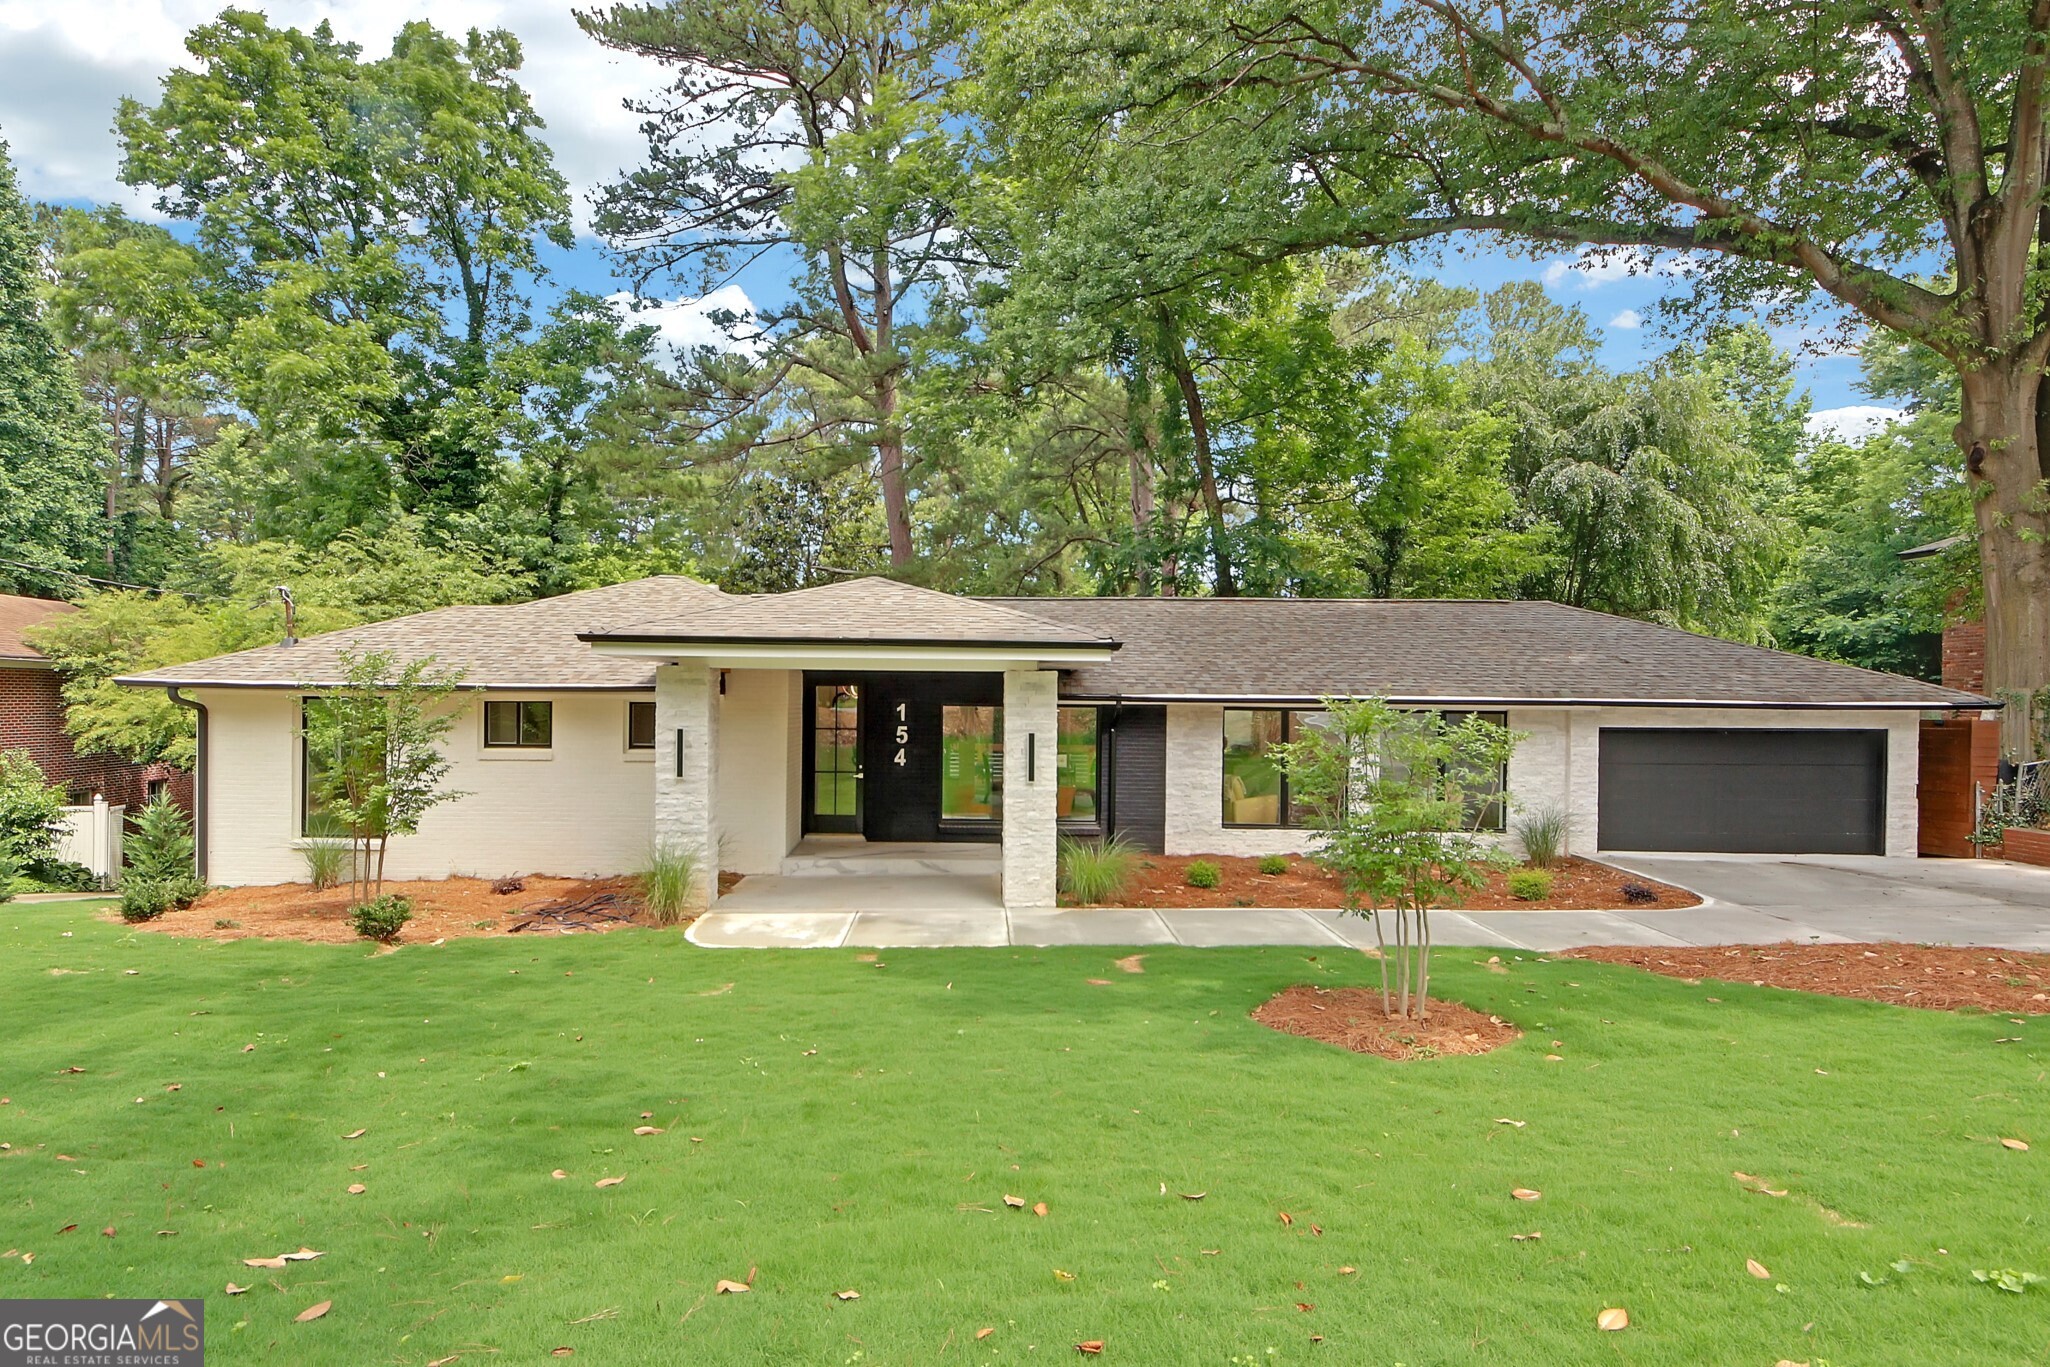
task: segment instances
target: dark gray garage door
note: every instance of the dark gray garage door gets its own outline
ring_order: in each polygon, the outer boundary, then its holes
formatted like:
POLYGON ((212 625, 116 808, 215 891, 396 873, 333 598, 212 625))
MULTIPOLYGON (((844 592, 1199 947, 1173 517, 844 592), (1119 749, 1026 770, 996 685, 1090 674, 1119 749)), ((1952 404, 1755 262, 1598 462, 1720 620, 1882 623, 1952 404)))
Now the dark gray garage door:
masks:
POLYGON ((1629 729, 1603 728, 1600 733, 1599 845, 1606 850, 1883 854, 1886 732, 1864 730, 1629 729))

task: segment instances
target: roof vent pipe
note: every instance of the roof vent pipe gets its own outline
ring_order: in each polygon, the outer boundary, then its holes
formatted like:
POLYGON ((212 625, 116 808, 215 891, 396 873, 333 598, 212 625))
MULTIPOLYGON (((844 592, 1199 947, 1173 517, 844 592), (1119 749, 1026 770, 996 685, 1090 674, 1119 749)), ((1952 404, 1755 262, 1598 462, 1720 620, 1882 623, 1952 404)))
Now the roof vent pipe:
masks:
POLYGON ((274 589, 284 607, 285 623, 282 645, 289 646, 297 644, 296 632, 296 605, 292 594, 288 586, 279 585, 274 589))

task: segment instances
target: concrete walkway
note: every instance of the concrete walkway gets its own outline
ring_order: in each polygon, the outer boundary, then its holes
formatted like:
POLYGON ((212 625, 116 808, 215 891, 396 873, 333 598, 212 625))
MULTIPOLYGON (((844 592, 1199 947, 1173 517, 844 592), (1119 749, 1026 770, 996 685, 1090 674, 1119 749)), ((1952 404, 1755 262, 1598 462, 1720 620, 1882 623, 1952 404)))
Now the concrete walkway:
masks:
MULTIPOLYGON (((1546 952, 1588 944, 1694 945, 1899 940, 2050 951, 2050 871, 1999 862, 1838 857, 1618 855, 1608 861, 1703 894, 1704 905, 1678 910, 1438 912, 1431 918, 1437 942, 1546 952)), ((1244 945, 1367 946, 1374 942, 1370 923, 1333 912, 1251 908, 1006 910, 990 903, 986 883, 947 890, 944 879, 876 879, 871 887, 857 876, 821 881, 817 892, 834 886, 835 907, 806 911, 751 909, 745 896, 752 878, 691 927, 688 938, 707 948, 1125 945, 1177 944, 1201 947, 1244 945)))

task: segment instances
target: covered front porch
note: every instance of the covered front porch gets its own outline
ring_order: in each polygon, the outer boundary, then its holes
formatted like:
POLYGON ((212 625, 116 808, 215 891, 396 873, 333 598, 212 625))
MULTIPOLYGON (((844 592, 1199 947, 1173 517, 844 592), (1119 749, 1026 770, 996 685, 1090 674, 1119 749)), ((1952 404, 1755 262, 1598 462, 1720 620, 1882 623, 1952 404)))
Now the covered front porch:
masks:
POLYGON ((1054 906, 1058 832, 1082 800, 1078 783, 1062 781, 1079 753, 1063 743, 1059 668, 1104 657, 1117 643, 1005 609, 884 581, 866 580, 724 605, 683 620, 585 636, 600 653, 653 657, 655 668, 654 841, 697 858, 700 898, 723 909, 856 912, 949 908, 992 910, 1054 906))

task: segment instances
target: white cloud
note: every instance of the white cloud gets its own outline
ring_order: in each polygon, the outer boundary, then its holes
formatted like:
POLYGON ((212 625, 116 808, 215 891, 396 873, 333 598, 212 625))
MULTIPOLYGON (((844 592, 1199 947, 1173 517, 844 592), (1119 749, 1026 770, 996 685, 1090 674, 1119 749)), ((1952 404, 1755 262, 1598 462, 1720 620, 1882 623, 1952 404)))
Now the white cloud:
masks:
MULTIPOLYGON (((153 102, 161 79, 173 66, 191 64, 182 42, 188 30, 217 16, 222 0, 0 0, 0 135, 9 141, 25 192, 37 198, 115 200, 139 208, 150 198, 117 184, 118 148, 110 128, 116 101, 122 94, 153 102)), ((526 58, 520 79, 548 127, 542 132, 576 197, 579 226, 588 224, 588 192, 643 159, 638 117, 621 108, 622 97, 652 93, 674 77, 655 62, 608 51, 580 32, 564 0, 438 0, 430 17, 442 31, 459 36, 472 27, 509 29, 522 41, 526 58)), ((382 55, 403 23, 431 12, 414 0, 274 0, 263 7, 275 25, 309 28, 327 18, 341 39, 361 44, 367 56, 382 55)))
POLYGON ((1807 433, 1812 437, 1850 441, 1856 441, 1882 431, 1905 416, 1900 410, 1874 405, 1849 405, 1812 412, 1805 423, 1807 433))
POLYGON ((1611 328, 1630 330, 1638 329, 1642 326, 1643 318, 1637 310, 1626 308, 1610 320, 1607 326, 1611 328))
POLYGON ((630 322, 653 324, 658 330, 661 340, 673 355, 682 355, 699 346, 711 346, 724 350, 754 350, 759 343, 750 326, 755 316, 754 306, 740 285, 730 283, 699 298, 636 301, 632 293, 623 291, 607 296, 608 301, 622 308, 630 322), (736 325, 737 339, 719 326, 710 315, 724 310, 744 320, 736 325))
POLYGON ((1686 254, 1628 249, 1601 251, 1584 247, 1574 259, 1554 259, 1546 264, 1541 276, 1545 286, 1558 288, 1572 278, 1583 291, 1635 277, 1683 276, 1693 272, 1696 264, 1686 254))

